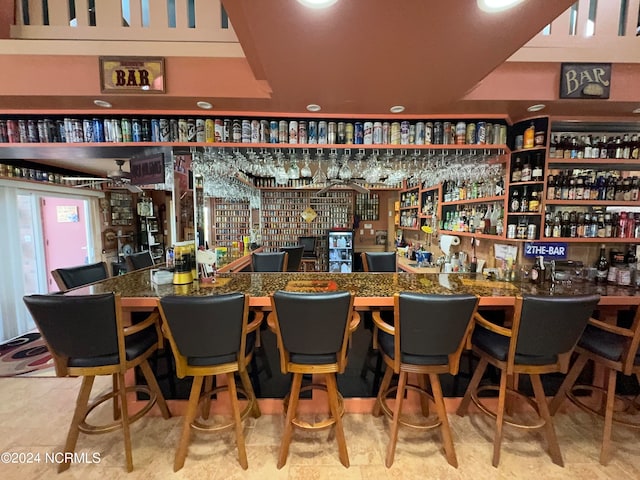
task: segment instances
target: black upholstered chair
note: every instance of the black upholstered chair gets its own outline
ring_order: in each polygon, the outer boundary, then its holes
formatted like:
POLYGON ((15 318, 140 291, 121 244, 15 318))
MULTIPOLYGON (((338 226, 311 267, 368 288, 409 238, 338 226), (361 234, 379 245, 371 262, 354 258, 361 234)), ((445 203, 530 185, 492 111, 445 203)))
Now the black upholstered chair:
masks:
POLYGON ((350 466, 341 417, 344 412, 342 399, 337 390, 336 373, 344 373, 347 361, 347 351, 350 335, 359 323, 359 316, 353 308, 353 294, 345 292, 309 293, 277 291, 272 295, 272 311, 268 320, 276 331, 282 374, 293 373, 291 393, 285 400, 286 421, 277 465, 279 469, 285 465, 294 426, 309 430, 323 429, 334 425, 341 463, 345 466, 350 466), (296 413, 300 391, 319 387, 327 391, 331 415, 327 419, 311 424, 303 422, 296 418, 296 413), (312 385, 301 388, 303 374, 324 374, 327 385, 312 385))
POLYGON ((154 266, 154 262, 152 257, 150 251, 142 251, 126 256, 125 260, 127 267, 128 272, 154 266))
POLYGON ((298 239, 298 244, 303 246, 303 253, 301 263, 304 271, 307 271, 308 266, 311 265, 312 266, 312 270, 316 270, 318 264, 318 260, 317 245, 318 237, 312 236, 299 236, 298 239))
MULTIPOLYGON (((123 430, 127 470, 132 472, 133 466, 130 433, 130 424, 139 419, 157 403, 164 418, 171 417, 168 408, 147 360, 159 347, 162 340, 158 313, 151 314, 145 321, 130 327, 124 327, 121 316, 120 298, 112 293, 95 295, 74 296, 56 295, 33 295, 24 297, 24 301, 44 339, 54 360, 57 376, 83 377, 73 417, 64 447, 64 453, 74 453, 80 433, 107 433, 119 428, 123 430), (86 417, 96 406, 111 399, 114 403, 114 422, 106 425, 92 425, 87 423, 86 417), (113 391, 98 398, 90 405, 89 401, 92 387, 96 375, 113 375, 113 391), (151 397, 145 406, 133 415, 129 416, 127 394, 131 391, 146 392, 151 397), (125 372, 137 365, 141 368, 148 386, 125 386, 125 372)), ((59 471, 69 469, 69 460, 59 465, 59 471)))
POLYGON ((362 252, 361 255, 364 272, 397 272, 396 259, 396 252, 362 252))
POLYGON ((62 291, 103 280, 109 277, 107 267, 105 262, 97 262, 97 263, 64 268, 59 268, 52 271, 51 274, 60 290, 62 291))
POLYGON ((300 245, 296 245, 294 246, 287 246, 281 247, 280 251, 288 253, 288 257, 286 271, 289 272, 296 272, 300 270, 304 248, 304 246, 300 245))
MULTIPOLYGON (((606 323, 600 320, 591 319, 576 347, 577 358, 550 405, 550 411, 553 416, 567 397, 575 404, 590 413, 604 418, 604 429, 599 462, 605 466, 610 460, 612 447, 611 436, 614 423, 640 429, 640 424, 637 420, 638 404, 616 396, 617 374, 632 375, 640 382, 640 308, 637 308, 631 324, 626 327, 606 323), (604 388, 593 385, 575 385, 576 380, 590 359, 595 365, 604 368, 606 383, 604 388), (579 390, 605 393, 604 409, 598 402, 594 405, 587 396, 575 395, 579 390), (635 413, 636 420, 631 416, 635 413)), ((595 400, 600 400, 600 395, 595 395, 595 400)))
POLYGON ((163 329, 171 345, 175 357, 177 377, 194 376, 181 436, 174 460, 174 472, 184 467, 189 444, 191 429, 214 432, 234 427, 240 464, 244 470, 248 468, 242 421, 250 413, 256 418, 261 415, 246 368, 252 356, 256 330, 262 321, 261 313, 248 325, 248 307, 249 297, 241 293, 205 296, 165 296, 159 300, 159 307, 163 322, 163 329), (206 420, 209 416, 211 396, 228 389, 231 401, 233 421, 226 424, 210 424, 200 421, 197 414, 199 404, 202 403, 201 417, 206 420), (222 387, 212 388, 215 375, 225 375, 227 384, 222 387), (237 394, 239 390, 249 400, 246 407, 241 413, 237 394), (243 389, 236 388, 234 375, 237 371, 240 377, 243 389))
POLYGON ((252 268, 253 272, 282 272, 286 271, 288 259, 288 253, 284 251, 279 252, 260 252, 252 254, 252 268))
POLYGON ((389 468, 393 462, 400 423, 414 428, 429 429, 440 426, 446 456, 449 463, 457 468, 457 460, 447 416, 439 377, 441 373, 457 374, 460 356, 472 326, 478 300, 474 295, 433 295, 404 292, 394 296, 394 320, 392 326, 382 319, 379 312, 374 312, 373 316, 378 332, 375 340, 387 366, 374 409, 374 416, 379 416, 383 410, 392 420, 385 464, 389 468), (414 424, 401 420, 403 399, 407 390, 417 391, 420 395, 423 416, 429 417, 428 397, 433 401, 437 412, 437 418, 428 418, 424 423, 414 424), (396 393, 393 412, 386 404, 387 395, 395 389, 396 393), (419 385, 411 385, 407 383, 409 373, 418 374, 419 385), (389 388, 394 373, 400 375, 397 387, 389 388), (426 391, 427 377, 431 387, 432 396, 426 391))
POLYGON ((484 413, 496 418, 496 429, 494 438, 493 465, 498 467, 504 424, 529 429, 544 429, 550 455, 554 463, 563 466, 563 460, 540 378, 541 374, 558 372, 567 373, 570 357, 591 316, 599 301, 599 295, 578 296, 531 296, 517 297, 514 311, 513 326, 509 329, 490 322, 476 313, 474 331, 472 337, 472 351, 479 356, 480 360, 457 412, 461 417, 465 414, 471 401, 484 413), (506 392, 521 396, 515 378, 520 374, 529 375, 535 398, 535 403, 539 419, 538 423, 525 425, 517 422, 515 418, 506 418, 506 392), (477 388, 489 363, 501 371, 499 387, 490 385, 477 388), (480 401, 478 394, 484 390, 498 390, 498 401, 497 412, 493 412, 480 401))

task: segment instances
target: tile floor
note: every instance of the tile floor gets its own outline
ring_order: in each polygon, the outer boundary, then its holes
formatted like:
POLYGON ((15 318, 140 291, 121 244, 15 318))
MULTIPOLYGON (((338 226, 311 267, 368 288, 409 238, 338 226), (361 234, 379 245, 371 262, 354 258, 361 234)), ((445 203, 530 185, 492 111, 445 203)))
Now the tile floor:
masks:
POLYGON ((563 469, 553 464, 544 450, 543 441, 537 433, 507 428, 499 469, 491 466, 492 428, 487 418, 476 412, 463 418, 450 414, 459 466, 457 470, 446 463, 437 432, 423 433, 401 428, 394 465, 388 469, 383 465, 388 437, 388 421, 365 414, 346 414, 344 419, 351 466, 348 470, 339 463, 335 441, 328 431, 316 433, 295 432, 287 464, 280 471, 275 467, 283 421, 280 415, 264 415, 256 420, 247 418, 245 430, 249 464, 249 470, 243 471, 237 463, 232 432, 215 435, 194 433, 184 468, 175 474, 172 469, 174 452, 180 434, 181 416, 165 420, 158 416, 144 417, 132 427, 134 471, 128 475, 125 470, 122 437, 120 431, 102 435, 79 435, 78 452, 99 453, 100 463, 72 465, 68 471, 58 475, 54 464, 44 462, 44 453, 57 451, 63 444, 79 384, 79 379, 35 378, 0 378, 0 452, 40 454, 41 462, 36 464, 0 464, 0 479, 144 479, 347 479, 530 479, 605 479, 640 478, 640 435, 636 431, 614 427, 614 458, 606 468, 597 463, 602 422, 579 412, 559 414, 556 418, 556 427, 566 465, 563 469))

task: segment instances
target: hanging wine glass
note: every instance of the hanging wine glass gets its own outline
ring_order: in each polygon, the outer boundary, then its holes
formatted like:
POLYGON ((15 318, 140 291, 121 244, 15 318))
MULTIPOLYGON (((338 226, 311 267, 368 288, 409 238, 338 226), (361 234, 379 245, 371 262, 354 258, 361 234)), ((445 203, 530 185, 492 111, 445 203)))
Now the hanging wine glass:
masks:
POLYGON ((338 178, 339 170, 339 164, 338 166, 336 155, 332 153, 329 157, 330 157, 330 162, 328 167, 327 168, 327 172, 326 174, 328 179, 334 179, 338 178))
POLYGON ((301 170, 300 169, 300 174, 303 178, 307 178, 312 177, 312 174, 311 169, 309 164, 310 158, 309 153, 304 153, 303 156, 304 164, 301 170))
POLYGON ((345 154, 343 154, 341 162, 342 162, 338 175, 341 180, 350 180, 352 177, 352 171, 349 165, 349 159, 350 161, 349 155, 345 154))

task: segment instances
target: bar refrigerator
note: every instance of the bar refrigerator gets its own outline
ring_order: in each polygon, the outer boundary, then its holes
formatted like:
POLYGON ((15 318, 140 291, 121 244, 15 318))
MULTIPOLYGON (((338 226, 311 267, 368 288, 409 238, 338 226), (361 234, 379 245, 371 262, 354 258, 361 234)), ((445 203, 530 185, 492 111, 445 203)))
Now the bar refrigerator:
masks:
POLYGON ((327 239, 328 243, 327 247, 328 257, 329 272, 350 273, 353 271, 353 239, 354 232, 351 230, 336 230, 329 230, 327 239))

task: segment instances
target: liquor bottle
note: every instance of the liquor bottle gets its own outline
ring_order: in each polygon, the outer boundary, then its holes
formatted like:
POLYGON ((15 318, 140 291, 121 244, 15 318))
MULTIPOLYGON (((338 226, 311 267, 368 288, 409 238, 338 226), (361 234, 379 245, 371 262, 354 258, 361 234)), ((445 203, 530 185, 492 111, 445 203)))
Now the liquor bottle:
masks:
POLYGON ((584 158, 588 159, 592 158, 593 151, 592 144, 592 137, 593 136, 589 135, 585 137, 584 138, 584 153, 583 151, 584 158))
POLYGON ((603 243, 600 248, 600 252, 599 257, 595 264, 596 271, 596 275, 595 279, 596 283, 602 284, 606 284, 608 275, 609 267, 609 263, 606 257, 605 250, 605 246, 603 243))
POLYGON ((549 213, 548 211, 545 215, 544 236, 548 238, 552 237, 553 235, 553 222, 550 211, 549 213))
POLYGON ((532 173, 531 164, 529 158, 527 157, 524 162, 523 167, 522 165, 521 176, 520 181, 525 182, 531 181, 532 177, 532 173))
POLYGON ((607 136, 603 134, 602 139, 602 140, 599 145, 600 154, 599 158, 604 159, 608 158, 608 148, 609 148, 607 136))
POLYGON ((552 234, 551 236, 554 238, 560 238, 561 236, 561 222, 560 218, 559 213, 556 212, 553 223, 552 234))
POLYGON ((519 192, 517 188, 513 188, 512 191, 510 203, 510 211, 513 212, 519 212, 520 210, 520 203, 519 192))
POLYGON ((526 239, 527 233, 527 222, 526 217, 519 217, 519 218, 516 231, 516 238, 519 239, 526 239))
POLYGON ((529 211, 529 198, 527 190, 527 186, 524 186, 523 193, 523 194, 520 201, 520 212, 524 213, 529 211))
POLYGON ((630 154, 630 158, 635 159, 636 159, 640 158, 640 144, 639 139, 637 134, 633 134, 631 138, 630 154))
POLYGON ((597 159, 595 158, 600 158, 600 146, 601 144, 600 137, 595 137, 592 143, 591 156, 590 158, 597 159))
POLYGON ((553 135, 552 138, 550 142, 549 155, 550 158, 562 158, 562 154, 558 157, 559 150, 558 152, 558 139, 557 135, 553 135))
POLYGON ((516 157, 514 166, 513 170, 511 174, 511 182, 520 182, 522 177, 522 170, 521 161, 520 157, 516 157))
POLYGON ((548 175, 547 184, 547 199, 550 200, 556 199, 555 198, 556 180, 554 175, 550 174, 548 175))
POLYGON ((575 186, 574 199, 577 200, 582 200, 584 197, 584 180, 582 177, 578 177, 575 181, 575 186))
POLYGON ((531 179, 534 181, 542 181, 543 179, 543 171, 541 155, 539 152, 536 156, 535 162, 532 170, 531 179))
POLYGON ((627 159, 631 158, 631 144, 628 133, 623 135, 622 144, 622 158, 627 159))
POLYGON ((620 214, 618 222, 618 231, 616 236, 619 238, 625 238, 629 236, 628 231, 629 226, 628 225, 627 212, 620 212, 620 214))
POLYGON ((531 269, 530 274, 530 281, 535 284, 540 284, 544 282, 545 273, 544 260, 544 256, 538 256, 531 269))
POLYGON ((535 127, 533 122, 531 122, 530 126, 524 131, 523 140, 523 147, 526 148, 533 148, 534 146, 535 127))
POLYGON ((540 204, 538 191, 534 188, 531 193, 530 199, 529 200, 528 211, 533 213, 537 213, 539 210, 540 204))

